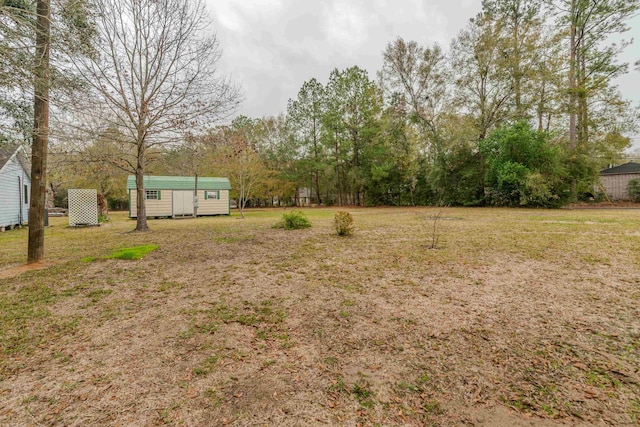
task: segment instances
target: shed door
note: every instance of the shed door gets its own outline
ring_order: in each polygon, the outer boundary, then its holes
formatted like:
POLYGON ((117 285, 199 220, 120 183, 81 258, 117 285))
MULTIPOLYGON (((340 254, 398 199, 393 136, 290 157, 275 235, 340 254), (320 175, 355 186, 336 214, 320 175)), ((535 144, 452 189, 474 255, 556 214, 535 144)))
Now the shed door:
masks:
POLYGON ((178 216, 193 215, 193 191, 188 190, 184 191, 180 191, 174 190, 172 195, 173 203, 173 215, 178 216))

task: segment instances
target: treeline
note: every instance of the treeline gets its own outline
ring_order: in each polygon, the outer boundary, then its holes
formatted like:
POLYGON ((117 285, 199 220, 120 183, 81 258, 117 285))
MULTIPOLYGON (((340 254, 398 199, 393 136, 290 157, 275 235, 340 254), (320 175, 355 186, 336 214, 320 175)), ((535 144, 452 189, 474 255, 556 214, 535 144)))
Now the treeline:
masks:
MULTIPOLYGON (((357 66, 331 72, 325 84, 314 78, 305 82, 281 116, 262 118, 240 117, 203 135, 187 135, 181 145, 159 146, 149 153, 147 173, 162 174, 228 176, 240 203, 344 205, 478 205, 555 207, 593 194, 600 167, 616 161, 631 142, 625 135, 636 130, 638 114, 617 90, 612 81, 629 70, 615 59, 627 43, 610 44, 606 41, 626 30, 625 21, 637 12, 640 0, 581 1, 577 0, 484 0, 482 9, 446 48, 437 44, 425 46, 398 38, 384 48, 382 68, 374 78, 357 66)), ((118 151, 104 133, 87 150, 95 152, 118 151)), ((114 198, 123 196, 122 190, 113 190, 114 198)), ((114 174, 106 170, 105 176, 113 178, 114 174)))

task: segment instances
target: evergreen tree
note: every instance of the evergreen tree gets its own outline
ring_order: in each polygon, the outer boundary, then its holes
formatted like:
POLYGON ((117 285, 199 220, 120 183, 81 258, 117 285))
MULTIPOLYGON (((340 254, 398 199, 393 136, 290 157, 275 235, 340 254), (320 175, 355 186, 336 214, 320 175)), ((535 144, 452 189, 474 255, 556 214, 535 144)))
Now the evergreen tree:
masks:
MULTIPOLYGON (((287 108, 287 124, 300 149, 303 164, 301 169, 307 171, 311 178, 309 187, 315 199, 314 201, 319 204, 323 202, 320 188, 321 176, 326 167, 326 156, 324 147, 321 142, 322 128, 322 122, 326 107, 325 88, 315 79, 311 79, 303 84, 295 100, 289 100, 287 108)), ((306 181, 303 178, 303 188, 306 181)))

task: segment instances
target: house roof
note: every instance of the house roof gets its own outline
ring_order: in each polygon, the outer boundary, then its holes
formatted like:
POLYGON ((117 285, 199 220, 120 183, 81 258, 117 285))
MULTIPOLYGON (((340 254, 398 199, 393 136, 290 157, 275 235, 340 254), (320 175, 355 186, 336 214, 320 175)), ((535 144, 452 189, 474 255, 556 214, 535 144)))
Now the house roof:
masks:
POLYGON ((18 148, 18 144, 4 143, 0 143, 0 169, 2 169, 9 160, 15 153, 18 148))
POLYGON ((16 155, 18 161, 28 174, 30 175, 30 164, 27 156, 24 150, 21 145, 14 143, 0 142, 0 171, 4 168, 7 163, 16 155))
MULTIPOLYGON (((146 175, 144 178, 144 188, 150 190, 194 190, 194 177, 176 176, 150 176, 146 175)), ((230 190, 231 186, 228 178, 210 177, 198 177, 198 189, 207 190, 230 190)), ((127 179, 127 189, 136 189, 135 176, 129 175, 127 179)))
POLYGON ((605 169, 600 172, 600 175, 607 175, 630 174, 640 174, 640 163, 630 162, 618 166, 605 169))

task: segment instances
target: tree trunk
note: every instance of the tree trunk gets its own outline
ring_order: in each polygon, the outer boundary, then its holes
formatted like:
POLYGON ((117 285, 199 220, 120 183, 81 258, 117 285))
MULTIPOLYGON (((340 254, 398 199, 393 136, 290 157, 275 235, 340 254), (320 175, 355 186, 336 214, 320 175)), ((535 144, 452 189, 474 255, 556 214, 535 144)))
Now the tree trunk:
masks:
POLYGON ((140 150, 137 158, 136 177, 137 198, 136 202, 137 210, 137 218, 135 231, 148 231, 149 229, 147 224, 146 205, 144 183, 144 153, 140 150))
POLYGON ((321 195, 319 185, 319 171, 315 170, 313 174, 313 178, 315 186, 317 201, 318 205, 322 205, 321 195))
POLYGON ((50 0, 38 0, 37 5, 36 44, 35 56, 36 62, 34 73, 34 124, 32 149, 31 182, 31 199, 30 203, 27 264, 40 262, 44 257, 44 208, 46 196, 46 165, 48 145, 50 66, 49 62, 50 50, 50 0))
POLYGON ((335 138, 336 164, 336 177, 337 181, 338 199, 338 206, 342 206, 343 202, 342 186, 342 182, 340 170, 341 170, 340 163, 340 159, 338 135, 336 131, 335 138))
POLYGON ((193 218, 197 218, 198 203, 196 202, 198 194, 197 192, 198 184, 198 175, 196 171, 195 176, 194 194, 193 199, 193 205, 194 209, 193 218))
MULTIPOLYGON (((313 132, 313 142, 314 162, 314 166, 316 169, 319 161, 317 133, 316 126, 316 121, 314 117, 313 132)), ((321 195, 319 185, 319 170, 315 169, 313 172, 313 178, 315 186, 316 193, 317 199, 317 204, 321 206, 322 202, 321 195)), ((312 194, 313 188, 309 193, 309 198, 312 199, 312 194)))
MULTIPOLYGON (((584 129, 583 122, 584 94, 584 78, 583 69, 584 53, 582 49, 582 42, 578 42, 576 49, 576 128, 576 146, 579 152, 584 146, 584 136, 583 131, 584 129)), ((579 38, 581 40, 584 38, 582 33, 579 38)))
POLYGON ((547 83, 543 82, 540 91, 537 111, 538 127, 538 132, 543 132, 544 128, 543 123, 544 114, 545 96, 545 89, 546 84, 547 83))
POLYGON ((239 198, 238 205, 240 214, 242 219, 245 219, 244 210, 247 200, 245 197, 244 188, 244 184, 242 180, 241 179, 239 198))
POLYGON ((577 146, 576 121, 576 63, 577 57, 576 34, 576 23, 574 22, 576 18, 576 0, 573 0, 571 7, 572 19, 570 33, 570 52, 569 85, 569 136, 570 148, 575 149, 577 146))
POLYGON ((360 186, 358 178, 359 156, 358 131, 354 131, 352 136, 353 148, 354 151, 353 156, 353 167, 355 179, 355 188, 351 191, 352 195, 352 201, 356 206, 360 206, 360 186), (355 191, 355 194, 352 193, 355 191))
MULTIPOLYGON (((587 91, 586 62, 585 53, 581 42, 579 59, 580 69, 580 78, 579 82, 580 92, 579 104, 580 124, 580 131, 579 146, 585 148, 587 147, 589 142, 588 127, 588 114, 587 91)), ((583 37, 580 39, 584 39, 584 35, 583 37)))
MULTIPOLYGON (((569 90, 569 104, 568 108, 569 118, 569 142, 570 148, 576 155, 577 143, 576 120, 576 63, 577 57, 576 34, 577 5, 576 0, 572 0, 571 5, 571 15, 570 45, 569 90)), ((570 201, 577 201, 577 179, 572 175, 570 185, 570 201)))
POLYGON ((525 116, 522 106, 521 73, 521 65, 520 63, 521 59, 518 35, 519 27, 519 21, 518 11, 516 10, 514 14, 514 34, 513 32, 514 54, 516 57, 514 63, 513 75, 515 96, 516 112, 518 119, 523 119, 525 116))
POLYGON ((342 206, 343 204, 343 198, 341 181, 340 166, 341 165, 337 164, 336 167, 337 184, 338 196, 338 206, 342 206))

